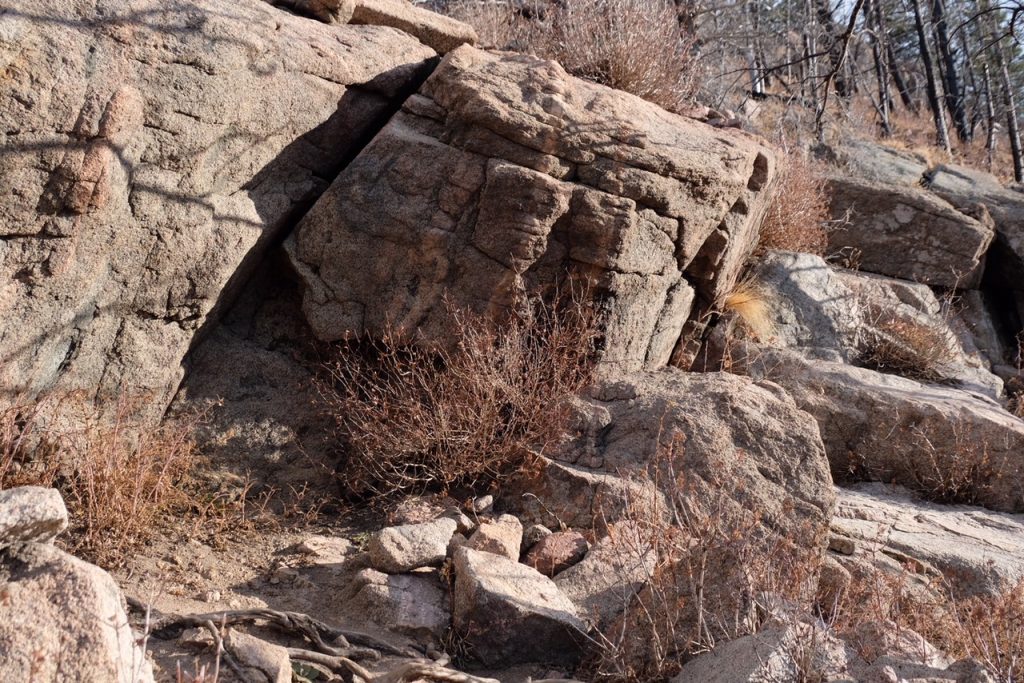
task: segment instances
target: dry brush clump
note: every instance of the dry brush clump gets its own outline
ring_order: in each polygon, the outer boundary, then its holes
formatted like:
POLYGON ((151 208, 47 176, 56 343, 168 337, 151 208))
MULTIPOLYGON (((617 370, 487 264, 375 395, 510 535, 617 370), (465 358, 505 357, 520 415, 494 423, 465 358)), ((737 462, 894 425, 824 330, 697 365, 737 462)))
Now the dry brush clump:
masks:
POLYGON ((523 464, 529 451, 540 451, 561 432, 563 412, 559 406, 590 383, 599 336, 595 310, 576 296, 568 302, 553 306, 532 298, 503 322, 453 309, 452 348, 440 349, 411 344, 390 332, 379 339, 342 344, 318 385, 326 407, 335 420, 343 446, 342 484, 353 495, 383 496, 482 484, 523 464))
POLYGON ((88 401, 69 396, 62 400, 48 399, 18 402, 0 412, 0 489, 26 485, 57 487, 69 508, 71 530, 60 539, 69 550, 107 566, 124 561, 125 553, 151 537, 161 519, 172 511, 187 509, 192 502, 185 489, 196 461, 196 449, 192 437, 194 424, 187 420, 155 426, 141 416, 145 399, 120 399, 111 413, 99 413, 88 401))
POLYGON ((448 4, 448 13, 474 26, 484 46, 514 50, 557 61, 571 74, 637 95, 670 111, 679 112, 691 105, 701 84, 701 69, 694 55, 693 38, 681 29, 676 5, 668 0, 563 0, 559 2, 536 2, 523 8, 516 8, 513 2, 465 0, 448 4))
POLYGON ((830 218, 830 204, 824 178, 824 172, 819 164, 798 151, 792 151, 787 156, 785 163, 780 165, 776 189, 761 229, 760 239, 758 247, 761 251, 769 249, 810 253, 821 256, 825 255, 828 245, 826 226, 830 218))
POLYGON ((647 482, 666 492, 668 507, 664 515, 651 515, 648 507, 627 508, 627 524, 638 533, 620 546, 627 557, 617 564, 623 567, 650 566, 644 585, 638 592, 625 598, 623 615, 602 626, 593 638, 593 647, 582 668, 589 680, 622 683, 668 680, 690 659, 725 642, 753 633, 774 617, 780 605, 802 605, 809 613, 814 594, 819 555, 766 528, 756 510, 745 509, 731 499, 728 472, 708 482, 687 476, 685 465, 685 444, 681 435, 672 435, 662 444, 647 482))
POLYGON ((894 307, 869 303, 865 307, 867 324, 858 345, 859 362, 869 368, 925 382, 940 382, 948 380, 957 356, 958 342, 950 327, 943 322, 920 319, 902 314, 894 307))

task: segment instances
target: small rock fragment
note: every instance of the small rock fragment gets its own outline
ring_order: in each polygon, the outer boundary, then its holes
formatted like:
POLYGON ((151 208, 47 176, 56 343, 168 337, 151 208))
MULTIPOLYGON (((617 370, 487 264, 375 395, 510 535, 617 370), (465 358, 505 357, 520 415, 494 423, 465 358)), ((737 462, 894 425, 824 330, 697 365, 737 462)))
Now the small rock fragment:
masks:
POLYGON ((251 670, 251 679, 256 680, 266 680, 272 683, 291 683, 292 673, 290 658, 285 648, 244 633, 232 628, 225 639, 225 646, 236 659, 242 668, 251 670))
POLYGON ((577 531, 563 531, 548 535, 535 544, 527 553, 524 560, 525 564, 534 568, 544 575, 551 577, 580 562, 584 557, 589 549, 589 545, 585 537, 577 531))
POLYGON ((525 529, 523 540, 523 548, 528 550, 545 537, 551 535, 552 531, 546 526, 539 524, 533 524, 525 529))
POLYGON ((421 567, 441 564, 447 555, 448 544, 457 527, 456 521, 448 518, 440 518, 427 523, 389 527, 381 530, 371 538, 367 546, 371 566, 381 571, 394 574, 406 572, 421 567))
POLYGON ((468 540, 467 547, 475 550, 497 554, 518 561, 523 537, 523 529, 522 524, 518 518, 512 515, 504 514, 496 520, 482 523, 468 540))
POLYGON ((552 581, 535 570, 510 559, 461 547, 455 554, 454 563, 456 578, 453 600, 453 627, 469 648, 473 657, 486 666, 503 666, 532 661, 571 663, 579 659, 586 629, 572 603, 552 581))
POLYGON ((33 486, 23 486, 0 491, 0 548, 8 544, 22 542, 50 542, 68 526, 68 513, 60 493, 56 489, 33 486))

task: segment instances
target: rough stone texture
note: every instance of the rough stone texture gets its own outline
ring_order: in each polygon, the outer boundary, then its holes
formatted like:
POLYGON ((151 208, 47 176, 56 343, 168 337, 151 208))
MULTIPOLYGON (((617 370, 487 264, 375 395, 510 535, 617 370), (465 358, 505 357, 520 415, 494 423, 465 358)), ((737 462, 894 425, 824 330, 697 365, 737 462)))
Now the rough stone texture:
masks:
POLYGON ((519 519, 512 515, 505 514, 494 520, 481 523, 469 538, 467 547, 474 550, 496 554, 518 562, 520 555, 523 533, 523 526, 519 519))
POLYGON ((834 217, 849 216, 848 223, 829 233, 829 251, 834 252, 852 248, 858 253, 854 258, 862 270, 937 286, 975 287, 980 284, 982 259, 995 236, 992 226, 959 212, 948 203, 925 190, 832 175, 828 182, 831 198, 831 212, 834 217))
POLYGON ((576 531, 563 531, 547 535, 530 548, 523 560, 525 564, 535 569, 546 576, 553 577, 581 561, 585 556, 590 546, 583 534, 576 531))
POLYGON ((269 245, 290 228, 295 214, 317 197, 345 160, 395 104, 403 90, 417 84, 434 52, 405 34, 383 27, 330 26, 289 14, 258 0, 100 0, 23 0, 3 15, 0 66, 5 74, 0 87, 0 183, 7 190, 0 202, 0 342, 5 357, 0 376, 2 393, 84 390, 89 398, 147 391, 154 414, 162 411, 182 376, 181 360, 206 321, 243 281, 269 245))
POLYGON ((1007 512, 1024 512, 1024 492, 1019 484, 1024 476, 1024 421, 1011 415, 996 402, 979 395, 936 385, 927 385, 908 379, 834 362, 810 361, 791 351, 764 349, 749 369, 752 374, 781 384, 801 407, 816 418, 836 481, 851 479, 892 481, 914 488, 937 489, 936 482, 951 476, 963 495, 986 507, 1007 512))
POLYGON ((113 683, 153 683, 152 671, 129 626, 122 594, 109 574, 48 544, 29 543, 10 546, 0 550, 0 656, 0 681, 109 681, 113 683))
POLYGON ((993 512, 981 508, 957 505, 938 505, 914 499, 906 489, 878 484, 862 484, 849 489, 838 489, 837 511, 831 525, 835 531, 855 540, 863 552, 883 552, 892 555, 904 555, 937 568, 946 576, 950 586, 962 594, 999 593, 1024 580, 1024 516, 993 512))
POLYGON ((0 491, 0 547, 14 543, 27 542, 45 543, 51 541, 68 527, 68 513, 60 493, 55 489, 32 486, 25 486, 0 491))
POLYGON ((445 54, 464 44, 475 45, 478 39, 475 30, 467 24, 454 19, 410 4, 404 0, 356 0, 351 19, 352 23, 388 26, 399 29, 413 36, 440 54, 445 54))
MULTIPOLYGON (((757 514, 763 527, 816 548, 823 547, 834 498, 825 452, 813 417, 801 411, 779 386, 723 373, 692 374, 673 369, 660 371, 649 371, 600 382, 592 391, 588 410, 580 411, 569 438, 551 453, 554 457, 584 463, 598 471, 622 476, 647 474, 651 469, 661 469, 667 492, 685 497, 697 506, 721 505, 720 516, 757 514), (676 477, 687 483, 683 489, 676 485, 676 477), (666 468, 671 464, 674 471, 670 476, 666 468)), ((535 493, 545 505, 560 508, 569 502, 584 510, 593 509, 593 501, 579 500, 589 492, 576 491, 565 501, 551 500, 543 489, 535 493)))
POLYGON ((572 78, 557 64, 522 55, 489 53, 464 46, 448 54, 427 82, 339 177, 302 222, 290 250, 306 285, 304 310, 319 339, 334 340, 392 327, 396 332, 436 344, 451 344, 452 306, 500 318, 526 288, 554 286, 565 277, 596 280, 591 294, 604 302, 607 315, 605 366, 627 369, 664 366, 671 357, 694 306, 701 310, 730 290, 753 246, 775 179, 775 154, 747 134, 714 128, 666 112, 634 96, 572 78))
POLYGON ((816 680, 830 681, 845 678, 851 662, 856 660, 856 654, 835 637, 820 630, 815 634, 815 625, 801 623, 790 625, 771 623, 755 634, 741 637, 723 644, 685 664, 671 683, 771 683, 799 680, 810 671, 822 677, 816 680), (810 661, 802 661, 799 656, 805 652, 810 661))
POLYGON ((324 465, 335 459, 334 423, 319 404, 314 375, 323 357, 315 355, 315 340, 301 313, 301 293, 284 260, 272 254, 250 279, 238 299, 186 359, 187 374, 171 406, 171 413, 186 420, 198 412, 205 416, 196 429, 197 442, 203 453, 217 463, 218 476, 225 487, 242 488, 247 478, 271 483, 283 490, 306 487, 334 496, 337 485, 324 465))
POLYGON ((425 641, 432 642, 439 640, 447 630, 451 619, 448 595, 435 573, 388 575, 369 568, 357 574, 356 581, 361 586, 346 609, 360 620, 368 619, 385 629, 425 641))
POLYGON ((389 527, 381 530, 371 537, 367 547, 371 564, 374 568, 387 573, 402 573, 416 568, 440 564, 446 558, 448 543, 457 529, 456 520, 442 518, 427 523, 389 527))
POLYGON ((929 168, 929 161, 923 156, 911 151, 895 149, 868 141, 853 139, 844 139, 839 146, 829 148, 824 155, 832 157, 832 161, 850 175, 886 184, 896 184, 908 186, 920 186, 929 168))
POLYGON ((623 611, 634 596, 654 574, 657 562, 657 552, 636 522, 620 522, 610 525, 606 535, 595 543, 582 561, 564 571, 556 577, 555 582, 565 595, 573 601, 581 615, 593 624, 603 624, 623 611))
POLYGON ((266 641, 235 629, 230 629, 225 639, 225 646, 234 656, 242 669, 254 680, 268 681, 266 683, 292 683, 292 670, 290 658, 286 648, 266 641))
POLYGON ((901 344, 901 340, 879 328, 878 321, 932 331, 929 336, 942 343, 944 351, 936 363, 935 372, 946 380, 964 388, 995 397, 1002 395, 1003 381, 988 370, 989 364, 976 348, 968 330, 954 327, 955 318, 945 312, 933 291, 925 285, 832 267, 818 256, 788 252, 768 252, 757 266, 754 276, 766 295, 775 334, 768 344, 797 349, 809 357, 834 359, 857 364, 869 341, 884 336, 889 344, 901 344))
POLYGON ((525 529, 523 537, 523 548, 528 550, 545 538, 553 533, 549 528, 541 524, 533 524, 525 529))
POLYGON ((521 662, 540 661, 570 664, 579 659, 586 629, 572 603, 551 580, 526 565, 496 555, 462 548, 455 552, 454 563, 456 580, 453 598, 453 629, 464 641, 472 656, 486 666, 505 666, 521 662))

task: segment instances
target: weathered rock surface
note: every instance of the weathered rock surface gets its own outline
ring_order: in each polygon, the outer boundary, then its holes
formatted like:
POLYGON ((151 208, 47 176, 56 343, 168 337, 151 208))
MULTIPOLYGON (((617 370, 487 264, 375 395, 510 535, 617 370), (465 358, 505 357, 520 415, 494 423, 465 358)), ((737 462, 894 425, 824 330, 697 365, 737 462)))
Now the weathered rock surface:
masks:
POLYGON ((302 15, 327 23, 334 23, 345 24, 351 20, 358 0, 264 0, 275 6, 283 7, 302 15))
POLYGON ((755 240, 774 182, 774 154, 755 139, 737 131, 716 129, 666 112, 636 97, 570 77, 557 64, 521 55, 488 53, 465 46, 450 53, 418 92, 335 181, 302 222, 290 250, 306 285, 304 310, 319 339, 334 340, 391 328, 434 344, 451 343, 452 306, 498 317, 506 313, 526 287, 556 285, 564 276, 596 279, 593 295, 605 303, 608 323, 604 364, 628 370, 667 364, 697 301, 701 310, 731 288, 755 240))
POLYGON ((0 651, 0 681, 109 681, 119 683, 152 683, 153 675, 143 650, 129 626, 121 592, 109 574, 48 544, 29 543, 9 546, 0 550, 0 651))
POLYGON ((504 666, 522 662, 541 661, 556 663, 572 663, 579 659, 586 629, 572 603, 551 580, 526 565, 488 553, 461 548, 455 552, 454 563, 456 580, 453 598, 453 629, 464 641, 472 656, 486 666, 504 666))
POLYGON ((449 518, 441 518, 433 521, 419 524, 390 527, 381 530, 371 537, 367 547, 371 564, 374 568, 387 573, 401 573, 422 567, 440 564, 446 558, 448 543, 457 529, 457 522, 449 518))
POLYGON ((727 642, 685 664, 672 683, 768 683, 800 680, 801 675, 813 672, 822 682, 846 678, 852 660, 856 660, 856 654, 841 641, 813 625, 802 623, 787 625, 772 623, 756 633, 727 642))
POLYGON ((833 531, 855 541, 860 550, 867 553, 882 551, 896 557, 905 556, 934 567, 943 573, 952 588, 962 594, 1001 593, 1024 579, 1024 515, 1013 515, 960 505, 938 505, 914 499, 905 489, 878 484, 861 484, 854 487, 839 489, 836 511, 832 524, 833 531))
POLYGON ((255 680, 264 680, 268 683, 290 683, 292 679, 292 670, 290 658, 286 648, 231 628, 224 640, 224 645, 232 654, 244 672, 255 680))
POLYGON ((0 203, 0 344, 5 351, 0 386, 4 393, 84 390, 88 397, 147 392, 154 412, 160 414, 182 377, 181 361, 204 323, 244 280, 269 245, 290 228, 295 214, 314 200, 361 141, 425 73, 434 52, 409 36, 389 28, 327 25, 286 13, 258 0, 189 0, 81 3, 70 0, 26 0, 5 14, 0 64, 7 74, 0 86, 0 184, 9 189, 0 203))
POLYGON ((933 354, 935 375, 966 389, 980 392, 995 398, 1002 394, 1003 382, 988 370, 988 361, 977 350, 968 331, 955 329, 951 324, 952 314, 947 314, 931 289, 925 285, 833 267, 817 256, 790 252, 768 252, 758 264, 754 274, 765 295, 775 338, 764 341, 770 345, 797 349, 809 357, 828 358, 854 364, 860 363, 873 344, 881 341, 894 346, 914 342, 900 337, 920 332, 942 351, 933 354))
POLYGON ((825 152, 825 156, 831 156, 833 162, 841 168, 846 174, 885 184, 895 184, 914 187, 921 184, 929 167, 929 160, 918 153, 893 148, 867 141, 850 138, 844 139, 840 145, 828 148, 825 152))
POLYGON ((834 362, 812 361, 790 351, 764 348, 749 369, 753 375, 779 383, 792 395, 798 405, 817 419, 835 480, 887 480, 948 498, 966 499, 992 509, 1011 512, 1024 511, 1024 492, 1019 485, 1024 472, 1024 420, 1013 416, 992 399, 939 385, 925 385, 913 380, 834 362))
POLYGON ((552 577, 574 565, 583 559, 589 549, 589 545, 585 537, 577 531, 561 531, 546 536, 531 547, 524 557, 523 562, 546 576, 552 577))
POLYGON ((621 522, 610 525, 606 535, 597 541, 581 562, 565 570, 556 577, 555 582, 562 592, 573 601, 581 615, 591 623, 603 624, 623 611, 631 602, 635 594, 653 577, 657 562, 657 552, 647 534, 634 522, 621 522))
POLYGON ((504 514, 494 520, 481 523, 468 540, 467 547, 474 550, 496 554, 515 561, 519 561, 523 535, 523 526, 519 519, 513 515, 504 514))
POLYGON ((435 573, 389 575, 367 568, 358 574, 355 581, 361 586, 347 609, 361 619, 369 619, 385 629, 425 641, 438 641, 448 629, 451 617, 447 593, 435 573))
POLYGON ((413 5, 403 0, 356 0, 351 17, 352 23, 395 27, 413 36, 440 54, 445 54, 464 44, 475 45, 477 41, 476 31, 469 25, 451 18, 413 5))
MULTIPOLYGON (((606 380, 595 387, 580 409, 569 439, 552 454, 562 460, 574 460, 600 472, 622 475, 647 475, 661 469, 667 494, 680 495, 676 477, 687 483, 682 494, 696 506, 717 505, 722 495, 720 516, 756 514, 765 528, 814 547, 822 547, 834 499, 828 465, 814 418, 798 409, 792 399, 777 386, 723 373, 691 374, 668 368, 606 380)), ((550 500, 543 489, 535 493, 545 506, 593 509, 586 490, 571 492, 569 500, 550 500)))
POLYGON ((831 212, 834 217, 848 217, 848 222, 829 233, 829 251, 854 250, 852 257, 862 270, 931 285, 970 288, 980 285, 983 258, 995 236, 991 223, 982 222, 960 212, 947 202, 923 189, 874 182, 856 178, 833 175, 828 182, 831 198, 831 212))
POLYGON ((60 493, 55 489, 31 486, 0 490, 0 547, 11 544, 28 542, 45 543, 51 541, 68 526, 68 513, 60 493))

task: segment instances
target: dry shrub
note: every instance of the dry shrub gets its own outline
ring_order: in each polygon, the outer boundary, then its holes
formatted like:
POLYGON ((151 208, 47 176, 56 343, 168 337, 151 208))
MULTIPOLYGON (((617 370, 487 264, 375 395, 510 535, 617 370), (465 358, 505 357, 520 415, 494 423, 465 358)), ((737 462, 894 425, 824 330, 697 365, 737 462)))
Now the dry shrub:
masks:
POLYGON ((107 566, 123 561, 126 552, 150 538, 159 519, 171 511, 187 507, 190 501, 182 486, 187 481, 195 461, 192 423, 168 423, 155 428, 139 416, 144 399, 120 399, 112 414, 100 414, 87 408, 87 402, 78 402, 74 411, 65 411, 71 398, 61 402, 43 400, 9 407, 0 416, 0 489, 24 485, 58 487, 69 510, 71 529, 60 541, 71 551, 107 566))
POLYGON ((556 3, 537 2, 527 13, 513 8, 511 3, 467 0, 449 5, 448 13, 476 27, 483 45, 514 50, 557 61, 573 75, 637 95, 670 111, 679 112, 692 103, 701 81, 698 64, 693 53, 693 39, 681 30, 675 5, 669 0, 566 0, 556 3))
POLYGON ((925 382, 941 382, 949 379, 951 366, 956 358, 957 341, 951 329, 942 322, 933 322, 902 315, 892 307, 869 304, 867 308, 868 323, 865 333, 859 343, 859 360, 865 367, 925 382))
POLYGON ((335 419, 344 445, 343 485, 355 495, 387 496, 453 486, 474 486, 506 472, 522 462, 528 449, 541 451, 561 430, 563 402, 580 391, 591 379, 594 352, 598 337, 593 309, 577 297, 558 307, 532 299, 500 326, 485 317, 454 310, 453 349, 434 350, 403 343, 393 332, 381 339, 345 344, 326 367, 328 376, 319 385, 328 410, 335 419))
POLYGON ((937 644, 954 657, 972 657, 978 660, 1003 683, 1019 682, 1024 676, 1024 579, 1015 585, 994 596, 978 596, 959 601, 951 601, 949 612, 952 616, 951 627, 947 636, 936 639, 937 644))
POLYGON ((780 166, 776 190, 762 226, 758 248, 809 253, 824 256, 829 245, 825 227, 830 217, 830 201, 825 185, 823 171, 818 164, 802 153, 795 151, 788 154, 787 162, 780 166))
POLYGON ((710 481, 687 480, 679 463, 685 463, 682 436, 673 436, 657 455, 653 479, 672 482, 666 516, 652 516, 645 507, 627 510, 628 523, 639 530, 636 540, 623 546, 629 557, 619 564, 626 567, 642 565, 644 556, 651 554, 657 559, 642 590, 626 599, 624 615, 601 628, 594 638, 594 647, 583 668, 588 680, 626 683, 670 679, 686 661, 727 641, 758 631, 784 605, 803 605, 809 611, 812 603, 818 563, 816 554, 765 528, 756 512, 741 508, 730 496, 727 472, 710 481))

